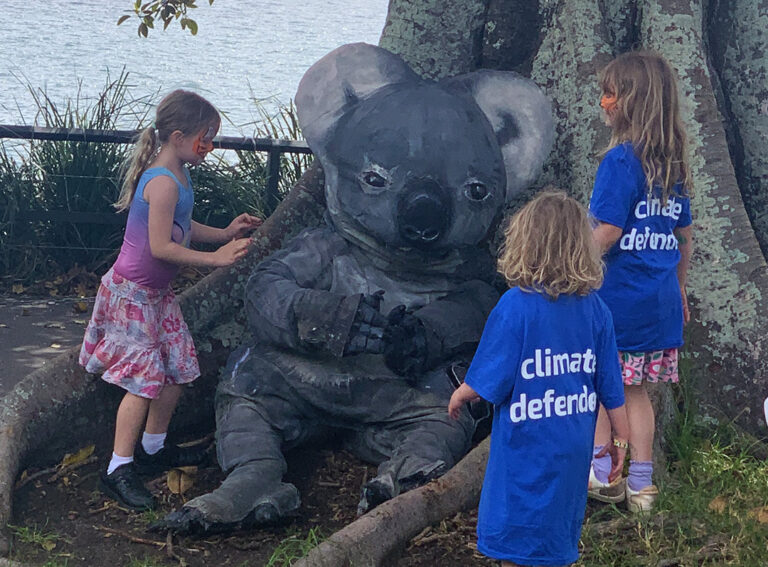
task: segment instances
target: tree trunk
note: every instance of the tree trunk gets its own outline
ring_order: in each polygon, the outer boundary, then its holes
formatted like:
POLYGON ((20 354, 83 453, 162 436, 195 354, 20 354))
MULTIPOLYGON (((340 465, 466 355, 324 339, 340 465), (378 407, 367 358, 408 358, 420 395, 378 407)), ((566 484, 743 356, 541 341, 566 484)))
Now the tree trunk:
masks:
POLYGON ((768 0, 713 0, 708 21, 710 53, 713 65, 720 77, 724 96, 721 107, 731 129, 730 143, 732 156, 745 205, 764 256, 768 250, 768 0))
POLYGON ((482 36, 488 0, 421 0, 417 2, 410 0, 390 0, 388 14, 379 45, 399 55, 418 73, 425 78, 438 79, 468 72, 476 68, 482 52, 482 36))
POLYGON ((692 356, 690 377, 700 411, 704 417, 735 420, 754 434, 764 428, 762 400, 767 390, 768 366, 764 353, 768 343, 768 308, 762 294, 768 287, 765 261, 751 227, 738 186, 712 84, 703 32, 705 16, 701 2, 696 0, 647 0, 641 3, 640 36, 643 46, 657 50, 669 60, 677 71, 684 96, 683 114, 689 136, 689 145, 694 182, 692 209, 695 222, 695 255, 689 278, 694 317, 687 350, 692 356))

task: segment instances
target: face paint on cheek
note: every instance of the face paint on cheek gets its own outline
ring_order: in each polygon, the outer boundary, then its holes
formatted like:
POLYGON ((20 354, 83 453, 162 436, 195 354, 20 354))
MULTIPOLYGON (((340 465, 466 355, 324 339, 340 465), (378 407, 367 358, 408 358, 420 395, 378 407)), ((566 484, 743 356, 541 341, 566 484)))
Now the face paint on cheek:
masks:
POLYGON ((193 145, 193 151, 203 159, 214 149, 213 144, 213 139, 215 135, 215 130, 213 127, 209 127, 205 134, 201 134, 195 141, 193 145))
POLYGON ((617 99, 615 95, 610 95, 604 94, 600 101, 600 106, 609 114, 613 113, 617 107, 617 99))

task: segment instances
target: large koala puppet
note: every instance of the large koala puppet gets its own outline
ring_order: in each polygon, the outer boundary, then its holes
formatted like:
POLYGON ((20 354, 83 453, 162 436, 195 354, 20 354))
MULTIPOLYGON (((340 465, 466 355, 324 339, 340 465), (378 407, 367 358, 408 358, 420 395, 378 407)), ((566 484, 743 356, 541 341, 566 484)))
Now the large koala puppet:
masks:
POLYGON ((534 179, 550 148, 553 132, 550 103, 532 82, 511 72, 480 71, 435 83, 420 79, 401 58, 383 49, 360 43, 337 48, 308 69, 295 96, 301 127, 325 173, 326 225, 306 230, 256 267, 247 284, 246 307, 254 342, 232 353, 216 393, 217 459, 228 476, 218 489, 192 500, 164 520, 166 528, 185 532, 273 522, 295 514, 301 502, 296 487, 282 480, 287 467, 282 451, 328 433, 344 432, 346 445, 364 460, 378 464, 378 475, 363 486, 360 512, 444 473, 467 452, 476 425, 468 410, 455 422, 448 417, 447 404, 453 389, 447 370, 458 361, 467 360, 481 335, 486 318, 497 301, 488 237, 509 199, 534 179))

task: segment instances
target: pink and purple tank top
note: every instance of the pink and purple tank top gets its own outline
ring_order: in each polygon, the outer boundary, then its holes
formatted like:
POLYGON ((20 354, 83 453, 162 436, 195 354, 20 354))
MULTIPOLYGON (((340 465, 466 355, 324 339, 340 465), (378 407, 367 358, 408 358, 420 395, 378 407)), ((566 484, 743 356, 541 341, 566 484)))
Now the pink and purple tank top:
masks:
POLYGON ((171 237, 173 241, 185 247, 189 247, 191 236, 191 224, 194 199, 189 172, 184 168, 186 185, 179 181, 169 169, 161 167, 147 169, 141 176, 131 203, 127 220, 123 244, 113 269, 123 277, 137 284, 158 289, 166 288, 177 273, 179 266, 175 264, 153 257, 150 248, 148 222, 149 205, 143 196, 144 187, 152 179, 161 175, 168 176, 176 182, 178 189, 178 199, 175 209, 171 237))

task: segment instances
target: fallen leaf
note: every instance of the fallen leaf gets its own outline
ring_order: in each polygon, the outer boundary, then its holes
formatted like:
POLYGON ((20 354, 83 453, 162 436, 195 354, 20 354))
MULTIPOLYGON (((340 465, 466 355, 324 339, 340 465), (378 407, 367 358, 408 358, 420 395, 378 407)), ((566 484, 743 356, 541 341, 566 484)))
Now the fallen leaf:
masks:
POLYGON ((44 540, 41 544, 41 545, 45 550, 49 552, 53 550, 56 546, 56 542, 49 540, 44 540))
POLYGON ((190 475, 179 469, 170 469, 167 474, 167 484, 170 491, 174 494, 183 494, 194 485, 194 481, 190 475))
POLYGON ((25 287, 21 284, 13 284, 12 287, 12 292, 15 294, 20 294, 24 292, 25 291, 25 287))
POLYGON ((727 503, 725 499, 722 495, 718 495, 709 503, 708 507, 711 511, 722 514, 727 508, 727 503))
POLYGON ((95 445, 89 445, 72 454, 67 453, 63 458, 60 464, 59 463, 59 468, 70 466, 84 462, 87 459, 94 453, 95 445))
POLYGON ((73 304, 73 311, 76 313, 83 313, 87 312, 88 308, 88 304, 86 302, 82 301, 78 301, 73 304))
POLYGON ((764 524, 768 523, 768 506, 763 506, 761 507, 754 508, 748 512, 748 516, 757 520, 759 523, 764 524))

